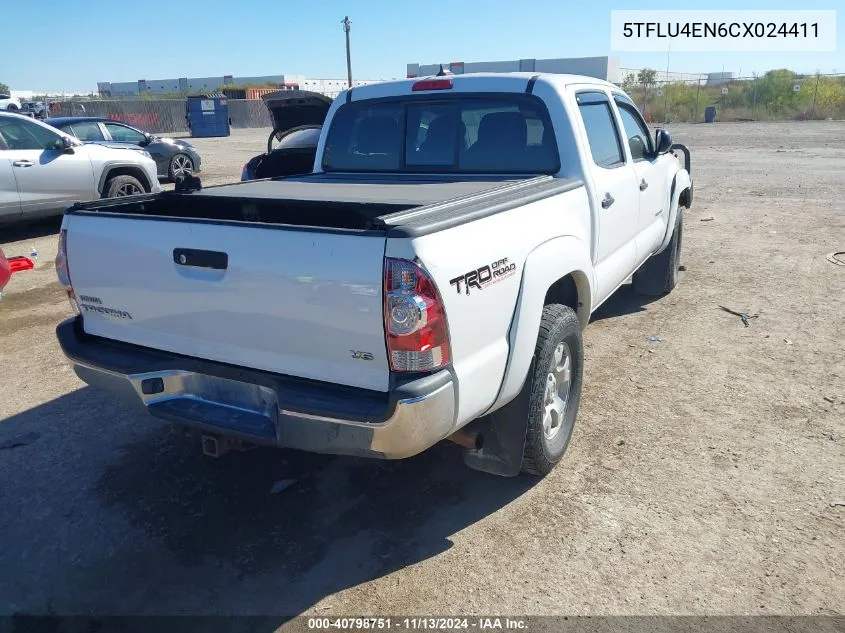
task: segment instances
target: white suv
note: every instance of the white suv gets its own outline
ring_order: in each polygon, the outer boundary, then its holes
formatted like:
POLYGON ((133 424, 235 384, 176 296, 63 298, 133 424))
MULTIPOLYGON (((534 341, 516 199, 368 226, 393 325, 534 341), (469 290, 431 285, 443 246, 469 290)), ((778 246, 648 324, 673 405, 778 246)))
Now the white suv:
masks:
POLYGON ((148 153, 139 148, 116 148, 84 143, 36 120, 19 115, 0 112, 0 224, 21 220, 60 214, 73 203, 107 197, 125 196, 160 191, 155 162, 148 153))
POLYGON ((20 100, 16 98, 6 94, 0 94, 0 110, 15 111, 19 111, 21 108, 21 104, 20 100))

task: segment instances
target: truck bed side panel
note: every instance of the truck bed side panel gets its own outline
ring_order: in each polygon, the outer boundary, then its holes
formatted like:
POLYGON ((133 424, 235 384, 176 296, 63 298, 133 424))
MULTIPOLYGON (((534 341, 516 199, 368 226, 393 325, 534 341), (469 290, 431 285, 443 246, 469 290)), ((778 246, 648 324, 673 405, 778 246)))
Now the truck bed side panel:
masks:
MULTIPOLYGON (((547 240, 563 235, 572 235, 589 245, 589 202, 584 188, 580 187, 445 230, 410 239, 388 238, 387 255, 407 258, 417 256, 435 280, 443 300, 449 325, 454 370, 459 384, 458 425, 463 424, 484 413, 494 402, 501 386, 509 354, 509 337, 526 258, 538 245, 537 236, 546 236, 547 240)), ((560 277, 571 271, 563 270, 560 277)))

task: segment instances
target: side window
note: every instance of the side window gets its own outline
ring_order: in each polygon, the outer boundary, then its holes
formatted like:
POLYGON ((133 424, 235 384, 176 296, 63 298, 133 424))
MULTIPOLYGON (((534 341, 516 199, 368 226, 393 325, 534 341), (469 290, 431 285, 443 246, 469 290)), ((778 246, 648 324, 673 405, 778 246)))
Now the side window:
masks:
POLYGON ((625 162, 618 131, 612 115, 609 101, 603 93, 586 93, 577 95, 580 113, 586 130, 592 158, 596 165, 606 168, 617 167, 625 162))
POLYGON ((651 138, 648 130, 627 104, 617 102, 618 107, 633 160, 635 161, 644 160, 653 154, 651 138))
POLYGON ((55 149, 61 146, 61 136, 41 126, 23 119, 0 117, 0 132, 10 150, 36 150, 55 149))
POLYGON ((104 125, 114 141, 133 143, 139 143, 145 140, 144 135, 140 132, 131 128, 119 124, 109 123, 104 123, 104 125))
POLYGON ((76 123, 71 126, 72 134, 82 141, 101 141, 105 140, 98 122, 87 122, 76 123))

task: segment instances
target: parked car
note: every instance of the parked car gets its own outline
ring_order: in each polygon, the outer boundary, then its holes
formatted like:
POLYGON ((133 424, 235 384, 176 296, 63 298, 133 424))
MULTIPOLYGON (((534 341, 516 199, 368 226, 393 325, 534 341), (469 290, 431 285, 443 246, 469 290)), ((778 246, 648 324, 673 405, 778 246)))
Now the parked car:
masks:
POLYGON ((158 176, 173 181, 179 176, 199 172, 201 167, 201 157, 196 147, 186 140, 155 136, 121 122, 99 117, 49 117, 44 122, 85 141, 109 145, 127 145, 141 147, 147 151, 156 162, 158 176))
POLYGON ((18 111, 22 108, 20 100, 9 95, 5 94, 0 94, 0 110, 4 110, 12 112, 18 111))
POLYGON ((316 173, 280 179, 252 181, 130 200, 81 204, 64 216, 57 260, 58 278, 76 300, 78 315, 57 327, 58 340, 82 380, 120 396, 137 409, 197 431, 206 455, 256 444, 393 459, 414 455, 447 438, 461 445, 469 466, 501 475, 546 474, 561 460, 573 434, 585 367, 582 333, 592 313, 632 275, 634 290, 647 295, 669 294, 678 283, 685 208, 693 202, 689 152, 659 128, 653 138, 633 101, 617 85, 587 77, 555 74, 503 73, 429 77, 356 87, 337 97, 322 127, 316 173), (672 153, 673 146, 685 152, 683 166, 672 153))
POLYGON ((1 247, 0 250, 0 298, 2 298, 2 293, 5 287, 8 283, 12 274, 11 267, 1 247))
POLYGON ((319 93, 297 90, 283 90, 264 95, 262 99, 270 113, 274 128, 268 139, 266 152, 254 157, 243 166, 241 181, 305 174, 313 170, 316 151, 322 125, 332 103, 332 99, 319 93))
POLYGON ((61 214, 66 208, 76 202, 89 201, 104 197, 113 197, 160 191, 155 163, 143 149, 112 148, 93 144, 86 144, 39 121, 16 114, 0 112, 0 224, 45 216, 61 214))
POLYGON ((31 112, 35 118, 42 119, 46 118, 48 113, 46 104, 43 102, 32 101, 23 103, 21 109, 21 113, 31 112))

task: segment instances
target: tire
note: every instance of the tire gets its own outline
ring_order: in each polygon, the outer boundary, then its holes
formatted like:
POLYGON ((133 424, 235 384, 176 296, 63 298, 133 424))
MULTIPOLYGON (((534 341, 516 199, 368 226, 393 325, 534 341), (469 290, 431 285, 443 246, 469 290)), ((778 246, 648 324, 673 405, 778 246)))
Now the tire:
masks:
POLYGON ((109 198, 140 194, 146 192, 145 188, 139 180, 131 176, 125 175, 120 175, 111 178, 106 183, 104 189, 103 197, 109 198))
POLYGON ((667 294, 673 290, 678 283, 683 234, 683 208, 679 208, 675 227, 670 244, 660 253, 649 258, 633 276, 633 287, 635 292, 643 295, 658 296, 667 294))
POLYGON ((521 469, 523 473, 539 476, 546 476, 562 458, 570 442, 579 406, 583 377, 583 352, 582 329, 576 314, 570 307, 557 304, 544 306, 535 353, 535 361, 531 386, 526 440, 521 469), (560 368, 568 359, 568 379, 564 401, 562 391, 563 373, 560 368), (562 358, 555 355, 562 351, 562 358))
POLYGON ((192 159, 187 155, 183 153, 178 153, 171 158, 168 169, 168 175, 170 180, 174 182, 181 174, 189 175, 193 174, 194 166, 192 159))
POLYGON ((19 108, 14 104, 8 104, 7 109, 7 111, 11 112, 15 112, 19 111, 19 108))

